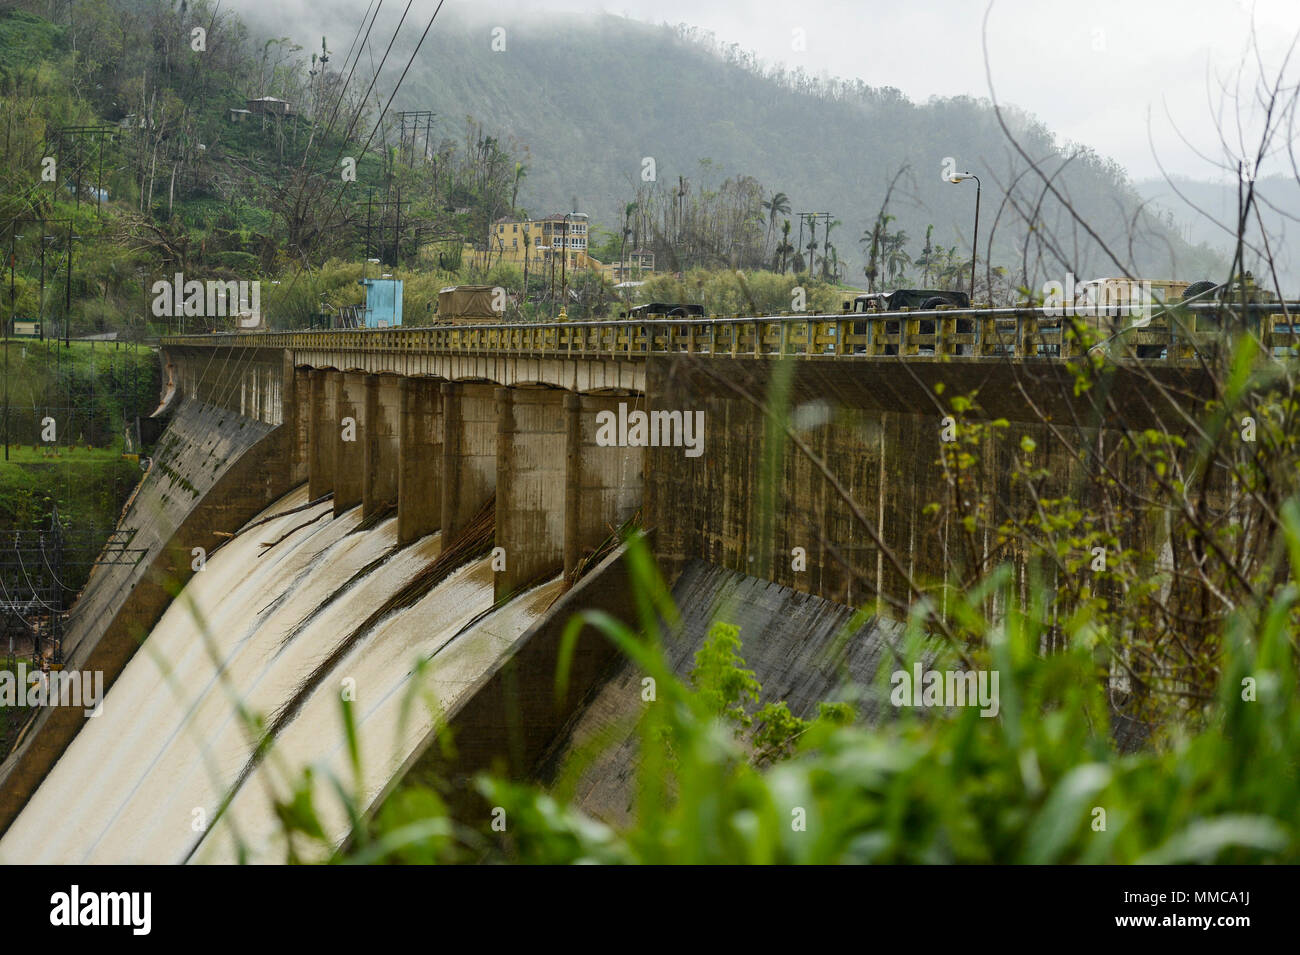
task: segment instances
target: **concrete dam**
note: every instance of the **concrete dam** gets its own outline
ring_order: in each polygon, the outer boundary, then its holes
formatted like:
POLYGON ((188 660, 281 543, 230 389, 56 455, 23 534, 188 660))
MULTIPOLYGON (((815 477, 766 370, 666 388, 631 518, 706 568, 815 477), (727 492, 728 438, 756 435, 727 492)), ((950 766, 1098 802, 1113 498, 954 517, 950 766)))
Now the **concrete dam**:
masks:
MULTIPOLYGON (((241 335, 164 341, 166 431, 118 529, 137 559, 97 568, 70 615, 63 651, 68 669, 102 671, 108 691, 99 716, 54 706, 38 711, 0 767, 0 862, 145 862, 284 861, 276 809, 306 777, 335 845, 347 837, 349 820, 328 789, 331 775, 373 809, 404 778, 439 771, 461 786, 487 767, 546 782, 569 748, 623 712, 635 674, 601 635, 582 632, 566 699, 554 695, 560 633, 575 611, 596 608, 631 623, 637 617, 617 534, 629 524, 643 527, 685 620, 670 663, 681 674, 714 618, 741 625, 742 653, 772 699, 786 699, 797 716, 871 675, 895 629, 889 606, 909 604, 942 575, 953 529, 927 519, 926 508, 945 488, 936 435, 946 413, 935 394, 979 393, 982 416, 1007 419, 1035 440, 1060 489, 1070 488, 1079 467, 1050 422, 1082 414, 1061 362, 1034 355, 925 359, 842 354, 853 333, 826 321, 751 320, 721 332, 675 322, 241 335), (340 701, 351 701, 363 759, 351 765, 340 701), (432 755, 444 726, 452 730, 458 758, 450 770, 432 755), (773 395, 789 404, 788 430, 774 423, 773 395)), ((1111 396, 1140 421, 1157 422, 1204 389, 1195 369, 1172 363, 1157 369, 1160 397, 1120 373, 1111 396)), ((631 742, 624 739, 582 783, 580 805, 613 822, 626 814, 631 742)), ((1146 540, 1160 530, 1135 520, 1126 532, 1146 540)), ((1020 493, 994 482, 990 495, 1020 493)), ((1085 422, 1102 436, 1108 421, 1085 422)), ((987 473, 1001 470, 992 449, 987 473)))

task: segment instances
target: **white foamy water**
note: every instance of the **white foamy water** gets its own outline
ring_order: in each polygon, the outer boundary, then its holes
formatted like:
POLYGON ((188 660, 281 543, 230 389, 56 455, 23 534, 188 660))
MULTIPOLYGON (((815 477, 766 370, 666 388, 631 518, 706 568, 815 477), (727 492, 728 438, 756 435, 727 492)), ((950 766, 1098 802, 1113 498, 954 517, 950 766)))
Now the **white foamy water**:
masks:
MULTIPOLYGON (((448 707, 512 645, 560 591, 557 579, 492 612, 494 578, 485 558, 457 569, 415 604, 382 621, 349 647, 303 698, 263 761, 251 763, 258 733, 249 720, 260 716, 268 725, 365 619, 438 555, 437 534, 395 551, 395 518, 358 533, 359 508, 332 520, 328 504, 246 530, 215 553, 168 610, 106 696, 102 712, 82 729, 0 843, 0 860, 7 863, 235 861, 239 856, 236 833, 251 861, 282 862, 288 853, 274 810, 274 798, 287 799, 304 767, 313 767, 317 810, 335 842, 347 834, 346 815, 327 778, 332 774, 367 805, 434 727, 429 697, 448 707), (344 689, 353 697, 362 751, 362 777, 356 781, 347 753, 340 702, 344 689), (242 775, 225 814, 213 820, 242 775), (418 682, 413 671, 421 658, 429 661, 418 682), (291 531, 291 536, 269 549, 262 547, 291 531)), ((306 488, 298 488, 266 510, 268 516, 306 503, 306 488)))

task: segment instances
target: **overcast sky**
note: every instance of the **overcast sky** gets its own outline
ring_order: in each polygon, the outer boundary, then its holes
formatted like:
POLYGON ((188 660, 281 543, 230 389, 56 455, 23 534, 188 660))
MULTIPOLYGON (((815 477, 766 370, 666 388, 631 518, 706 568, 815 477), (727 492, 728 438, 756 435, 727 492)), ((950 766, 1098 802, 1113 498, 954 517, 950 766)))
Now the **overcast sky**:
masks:
MULTIPOLYGON (((1221 161, 1224 153, 1215 132, 1216 110, 1235 115, 1231 102, 1225 106, 1221 86, 1243 74, 1252 82, 1259 74, 1251 48, 1252 17, 1262 61, 1272 79, 1300 30, 1300 0, 993 0, 950 0, 471 0, 447 0, 489 20, 554 11, 603 11, 650 22, 690 23, 757 53, 762 60, 898 88, 915 101, 954 95, 990 96, 982 30, 988 12, 988 63, 997 100, 1027 109, 1065 140, 1087 144, 1126 167, 1135 179, 1159 176, 1157 156, 1169 172, 1207 179, 1219 176, 1180 139, 1180 132, 1196 149, 1221 161)), ((358 15, 367 5, 359 0, 327 0, 358 15)), ((235 8, 267 7, 263 0, 233 0, 235 8)), ((1287 71, 1292 84, 1300 80, 1299 53, 1287 71)), ((290 1, 269 8, 296 20, 290 1)), ((1258 116, 1247 87, 1247 109, 1258 116)), ((306 3, 306 15, 326 4, 306 3)), ((418 0, 417 6, 431 9, 433 0, 418 0)), ((1247 137, 1252 156, 1256 142, 1247 137)))

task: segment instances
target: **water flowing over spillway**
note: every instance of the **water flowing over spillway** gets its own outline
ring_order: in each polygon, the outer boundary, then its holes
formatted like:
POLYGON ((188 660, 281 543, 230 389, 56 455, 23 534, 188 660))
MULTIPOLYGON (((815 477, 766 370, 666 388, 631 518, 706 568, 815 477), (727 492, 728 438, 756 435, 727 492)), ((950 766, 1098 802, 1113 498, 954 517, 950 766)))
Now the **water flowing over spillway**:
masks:
MULTIPOLYGON (((441 552, 437 533, 399 550, 394 517, 363 530, 359 507, 333 519, 329 502, 246 529, 208 558, 204 571, 195 574, 108 693, 100 716, 90 718, 0 843, 0 863, 172 863, 285 860, 288 849, 274 809, 275 800, 288 801, 305 767, 313 768, 315 805, 329 836, 337 842, 347 834, 347 816, 329 781, 331 774, 365 808, 433 729, 438 706, 449 706, 507 651, 560 593, 561 581, 552 580, 493 610, 493 575, 486 557, 456 568, 419 600, 358 633, 358 628, 441 552), (361 743, 360 782, 348 758, 341 699, 350 696, 361 743), (258 736, 252 717, 275 729, 274 742, 264 759, 254 759, 258 736)), ((306 488, 298 488, 263 512, 268 517, 307 504, 306 488)))

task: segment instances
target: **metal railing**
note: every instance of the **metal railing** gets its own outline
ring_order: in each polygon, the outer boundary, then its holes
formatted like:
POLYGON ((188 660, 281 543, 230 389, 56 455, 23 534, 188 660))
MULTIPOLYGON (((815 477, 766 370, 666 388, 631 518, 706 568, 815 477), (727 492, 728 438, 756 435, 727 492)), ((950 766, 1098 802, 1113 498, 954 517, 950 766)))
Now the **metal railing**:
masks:
MULTIPOLYGON (((508 324, 460 324, 413 328, 351 329, 166 336, 159 341, 165 346, 256 348, 398 354, 504 355, 636 360, 652 355, 688 354, 738 358, 902 357, 919 359, 966 358, 1069 359, 1120 340, 1134 347, 1117 349, 1124 354, 1172 363, 1190 362, 1222 337, 1215 310, 1194 306, 1175 315, 1160 316, 1143 326, 1108 325, 1114 320, 1101 313, 1061 319, 1040 308, 939 309, 878 313, 553 322, 508 324)), ((1282 306, 1251 307, 1250 329, 1271 353, 1293 355, 1300 342, 1300 320, 1270 310, 1282 306)))

